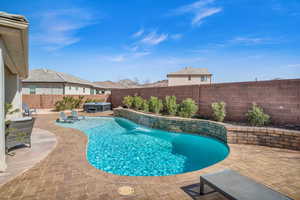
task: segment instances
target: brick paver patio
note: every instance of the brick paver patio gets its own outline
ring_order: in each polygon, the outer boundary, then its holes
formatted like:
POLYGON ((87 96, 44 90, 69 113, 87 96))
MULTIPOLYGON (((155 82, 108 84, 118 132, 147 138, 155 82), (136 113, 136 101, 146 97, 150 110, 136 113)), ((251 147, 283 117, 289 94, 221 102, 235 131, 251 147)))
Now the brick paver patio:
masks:
POLYGON ((141 200, 146 199, 178 199, 198 199, 209 200, 226 199, 218 193, 211 193, 202 197, 198 197, 199 185, 199 178, 200 174, 214 171, 225 168, 230 168, 236 170, 242 174, 250 177, 257 181, 270 187, 275 190, 283 193, 294 199, 300 199, 300 152, 296 151, 249 145, 229 145, 231 150, 230 155, 223 161, 213 166, 197 171, 179 175, 160 177, 130 177, 113 175, 96 169, 87 163, 86 156, 86 145, 87 139, 83 132, 73 129, 56 126, 54 121, 57 117, 57 114, 53 115, 42 115, 38 116, 35 124, 36 128, 44 129, 53 132, 57 137, 57 146, 44 160, 20 176, 4 185, 0 189, 0 199, 28 199, 32 200, 37 199, 96 199, 100 200, 113 199, 137 199, 141 200), (123 196, 118 193, 118 189, 123 186, 131 186, 134 190, 134 194, 127 196, 123 196))

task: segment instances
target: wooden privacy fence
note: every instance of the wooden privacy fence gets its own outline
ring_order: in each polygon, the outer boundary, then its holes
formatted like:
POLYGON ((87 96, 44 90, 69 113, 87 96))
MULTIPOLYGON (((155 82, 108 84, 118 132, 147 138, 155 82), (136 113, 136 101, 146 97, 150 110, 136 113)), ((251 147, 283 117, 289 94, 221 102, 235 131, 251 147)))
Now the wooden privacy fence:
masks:
POLYGON ((276 124, 283 124, 300 125, 300 79, 290 79, 288 80, 281 80, 263 81, 251 82, 229 83, 212 84, 208 85, 176 86, 168 87, 141 88, 129 89, 116 89, 112 90, 111 101, 114 107, 122 105, 122 100, 124 96, 137 94, 147 99, 151 96, 156 96, 162 99, 168 95, 173 95, 177 97, 178 102, 179 102, 186 98, 192 98, 199 104, 199 114, 204 117, 211 117, 212 113, 211 104, 214 102, 225 101, 227 113, 226 120, 243 121, 246 119, 245 114, 254 102, 263 108, 267 114, 271 115, 272 121, 276 124))
POLYGON ((83 101, 87 100, 88 99, 96 99, 103 102, 110 102, 110 95, 108 94, 88 95, 43 95, 45 94, 38 95, 34 94, 28 95, 23 94, 22 97, 22 102, 28 104, 30 108, 46 109, 50 109, 55 107, 55 103, 60 100, 62 100, 64 96, 71 96, 75 98, 79 98, 79 96, 84 96, 83 101))

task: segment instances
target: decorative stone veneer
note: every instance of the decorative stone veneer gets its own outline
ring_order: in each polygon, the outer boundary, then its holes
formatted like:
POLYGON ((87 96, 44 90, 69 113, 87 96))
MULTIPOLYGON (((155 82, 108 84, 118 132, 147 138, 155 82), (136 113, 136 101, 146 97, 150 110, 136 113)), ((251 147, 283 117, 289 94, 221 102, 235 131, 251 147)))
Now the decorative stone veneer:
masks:
POLYGON ((176 132, 180 132, 195 133, 208 136, 213 137, 227 143, 238 144, 247 144, 267 146, 274 147, 297 150, 300 150, 300 131, 296 131, 283 129, 274 128, 258 127, 251 127, 230 125, 225 123, 221 123, 207 120, 197 119, 192 119, 176 117, 172 117, 162 116, 139 112, 133 110, 121 108, 115 108, 114 111, 114 115, 118 117, 122 117, 133 121, 139 124, 144 125, 148 127, 166 130, 176 132))
POLYGON ((132 110, 120 108, 116 108, 114 111, 114 116, 121 117, 128 119, 142 125, 153 128, 161 129, 169 131, 177 132, 181 132, 194 133, 208 136, 213 137, 227 143, 227 138, 226 133, 227 131, 223 124, 211 121, 206 120, 192 119, 176 117, 171 117, 161 116, 143 113, 132 110))

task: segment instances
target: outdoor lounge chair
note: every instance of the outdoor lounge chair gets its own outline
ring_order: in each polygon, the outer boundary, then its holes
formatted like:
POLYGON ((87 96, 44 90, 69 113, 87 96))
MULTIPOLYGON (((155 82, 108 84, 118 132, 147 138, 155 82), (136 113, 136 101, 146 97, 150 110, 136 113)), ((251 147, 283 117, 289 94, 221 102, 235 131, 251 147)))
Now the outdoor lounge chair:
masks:
POLYGON ((74 120, 78 120, 85 119, 85 116, 79 116, 77 111, 76 110, 72 110, 70 118, 74 120))
POLYGON ((284 195, 271 189, 268 187, 256 182, 253 180, 238 173, 234 171, 229 169, 224 170, 213 173, 200 176, 200 195, 204 195, 204 184, 206 184, 212 188, 216 191, 222 194, 227 198, 233 200, 292 200, 284 195))
POLYGON ((36 109, 30 109, 28 105, 24 103, 23 102, 22 107, 23 111, 25 116, 31 116, 32 113, 36 113, 37 112, 36 109))
POLYGON ((72 123, 75 121, 72 119, 67 117, 64 112, 60 112, 60 115, 58 121, 57 119, 58 122, 67 123, 72 123))
POLYGON ((9 120, 10 121, 6 123, 5 144, 5 149, 7 154, 10 149, 11 149, 17 146, 27 144, 29 148, 30 146, 31 148, 31 135, 35 119, 31 117, 22 117, 24 118, 20 118, 9 120))

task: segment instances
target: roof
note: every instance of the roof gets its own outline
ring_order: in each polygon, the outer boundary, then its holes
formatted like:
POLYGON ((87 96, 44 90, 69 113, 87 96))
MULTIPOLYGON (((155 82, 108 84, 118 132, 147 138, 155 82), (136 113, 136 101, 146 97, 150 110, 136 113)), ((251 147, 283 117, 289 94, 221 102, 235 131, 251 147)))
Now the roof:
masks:
POLYGON ((28 21, 25 17, 21 15, 11 14, 4 12, 0 12, 0 18, 6 20, 11 21, 24 23, 28 23, 28 21))
POLYGON ((27 20, 24 16, 6 13, 7 12, 0 12, 0 31, 1 39, 4 43, 4 50, 6 55, 5 63, 10 71, 14 74, 18 74, 20 78, 27 78, 28 74, 28 28, 29 24, 27 20))
POLYGON ((178 75, 212 75, 211 72, 210 74, 207 68, 196 68, 190 67, 186 67, 176 72, 169 73, 167 76, 178 75))
POLYGON ((94 86, 94 84, 90 82, 79 78, 72 75, 60 72, 57 72, 53 70, 45 69, 34 69, 36 70, 31 70, 27 79, 23 80, 23 82, 47 82, 66 83, 74 83, 78 84, 89 85, 94 86))
POLYGON ((122 84, 118 82, 108 81, 100 81, 98 82, 94 82, 95 85, 101 88, 110 89, 126 88, 128 88, 122 84))

